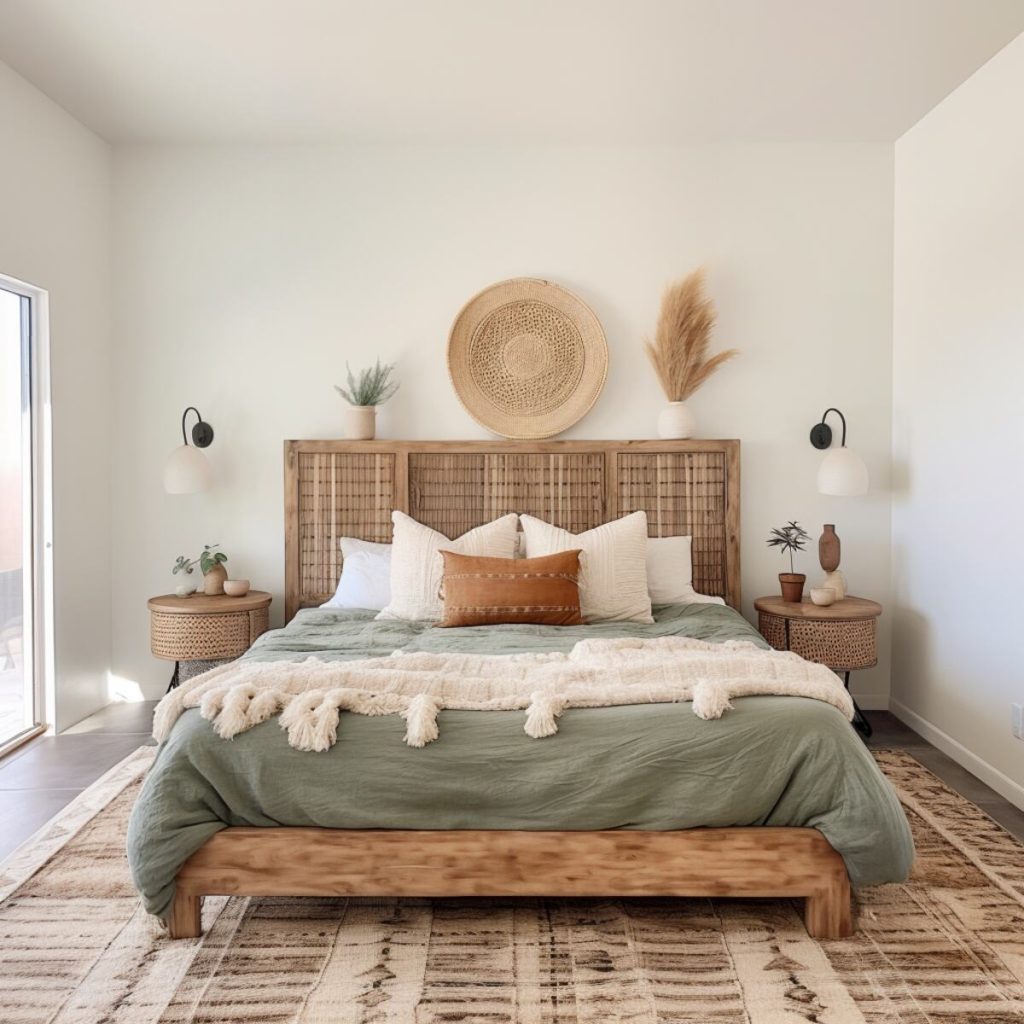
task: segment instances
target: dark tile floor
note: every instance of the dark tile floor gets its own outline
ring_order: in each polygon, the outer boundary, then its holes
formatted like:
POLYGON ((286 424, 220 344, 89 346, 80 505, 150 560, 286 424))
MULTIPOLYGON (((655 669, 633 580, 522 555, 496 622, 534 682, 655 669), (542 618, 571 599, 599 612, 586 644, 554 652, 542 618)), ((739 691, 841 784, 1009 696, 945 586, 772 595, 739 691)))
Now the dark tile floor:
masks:
POLYGON ((112 704, 58 736, 38 738, 15 750, 0 761, 0 860, 16 848, 102 774, 140 746, 153 742, 150 733, 154 702, 112 704))
MULTIPOLYGON (((36 739, 0 761, 0 858, 11 852, 97 778, 139 746, 153 742, 149 732, 154 702, 111 705, 60 735, 36 739)), ((867 712, 875 732, 868 745, 906 750, 952 787, 978 805, 1024 842, 1024 811, 1019 810, 888 712, 867 712)))

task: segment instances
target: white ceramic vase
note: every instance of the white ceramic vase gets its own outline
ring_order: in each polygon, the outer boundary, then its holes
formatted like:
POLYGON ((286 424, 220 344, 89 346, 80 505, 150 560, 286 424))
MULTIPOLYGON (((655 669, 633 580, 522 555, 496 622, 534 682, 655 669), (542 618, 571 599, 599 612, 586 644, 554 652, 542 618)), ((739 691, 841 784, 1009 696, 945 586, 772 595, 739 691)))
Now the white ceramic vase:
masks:
POLYGON ((179 597, 188 597, 195 593, 199 585, 197 574, 193 573, 179 574, 175 575, 175 594, 179 597))
POLYGON ((375 426, 376 406, 349 406, 346 410, 345 432, 348 439, 355 440, 370 440, 375 438, 375 426))
POLYGON ((659 437, 666 439, 684 439, 692 437, 696 427, 696 420, 686 404, 679 401, 674 401, 665 406, 658 415, 657 425, 659 437))

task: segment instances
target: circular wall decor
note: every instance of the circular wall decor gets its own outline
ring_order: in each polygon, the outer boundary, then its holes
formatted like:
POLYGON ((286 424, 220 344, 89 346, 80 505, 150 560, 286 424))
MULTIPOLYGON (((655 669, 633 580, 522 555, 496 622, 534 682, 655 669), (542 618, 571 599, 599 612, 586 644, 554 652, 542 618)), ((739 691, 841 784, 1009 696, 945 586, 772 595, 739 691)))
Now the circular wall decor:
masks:
POLYGON ((472 298, 458 314, 450 332, 447 355, 450 378, 461 403, 476 421, 501 436, 518 439, 533 439, 554 436, 574 424, 589 411, 602 390, 607 375, 608 353, 605 336, 596 315, 583 301, 565 289, 545 280, 522 278, 495 283, 472 298))

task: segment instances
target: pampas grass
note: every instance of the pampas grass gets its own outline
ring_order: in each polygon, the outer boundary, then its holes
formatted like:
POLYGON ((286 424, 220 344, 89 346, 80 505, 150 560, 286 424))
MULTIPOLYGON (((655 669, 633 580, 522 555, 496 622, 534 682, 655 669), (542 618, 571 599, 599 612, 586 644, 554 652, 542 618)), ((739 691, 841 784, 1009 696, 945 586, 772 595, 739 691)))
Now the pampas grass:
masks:
POLYGON ((729 349, 708 358, 708 346, 717 315, 714 304, 704 293, 704 272, 703 267, 665 290, 653 343, 646 340, 645 348, 669 402, 684 402, 723 364, 738 354, 738 349, 729 349))

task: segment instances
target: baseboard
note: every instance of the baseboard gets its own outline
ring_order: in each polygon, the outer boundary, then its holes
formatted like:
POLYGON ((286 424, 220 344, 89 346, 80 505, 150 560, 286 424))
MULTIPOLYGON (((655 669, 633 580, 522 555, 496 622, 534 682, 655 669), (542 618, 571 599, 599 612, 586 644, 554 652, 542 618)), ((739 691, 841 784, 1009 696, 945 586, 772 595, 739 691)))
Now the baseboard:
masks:
POLYGON ((895 716, 994 790, 1015 806, 1024 810, 1024 787, 971 751, 941 729, 895 699, 890 700, 890 709, 895 716))

